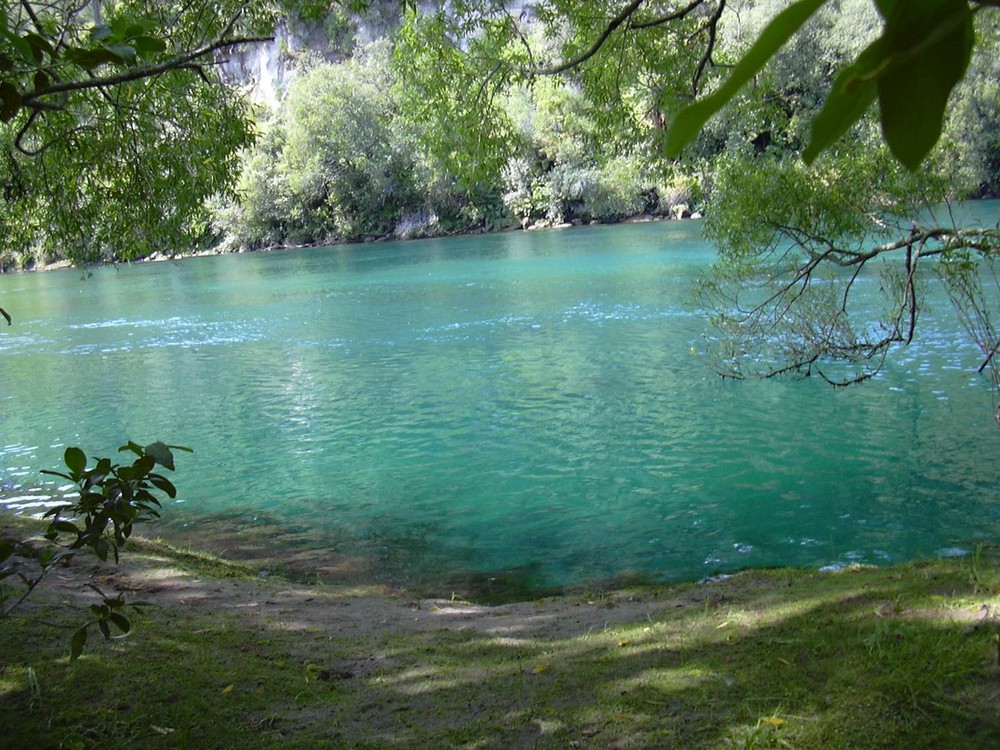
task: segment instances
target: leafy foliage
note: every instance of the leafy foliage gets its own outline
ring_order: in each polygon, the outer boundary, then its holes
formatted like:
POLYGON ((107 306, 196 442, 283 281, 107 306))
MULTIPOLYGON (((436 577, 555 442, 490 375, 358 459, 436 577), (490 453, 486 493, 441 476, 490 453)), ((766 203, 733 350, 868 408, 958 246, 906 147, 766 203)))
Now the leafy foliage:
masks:
MULTIPOLYGON (((916 169, 939 139, 948 99, 968 67, 974 42, 973 9, 966 0, 884 0, 874 2, 885 23, 881 35, 838 75, 823 108, 813 123, 812 140, 802 155, 808 163, 839 139, 868 109, 878 98, 883 135, 894 156, 909 169, 916 169)), ((777 54, 779 50, 828 0, 799 0, 777 15, 732 70, 725 82, 713 94, 685 108, 675 119, 667 145, 668 153, 676 154, 696 136, 708 119, 734 98, 735 94, 777 54)))
MULTIPOLYGON (((137 457, 130 465, 117 464, 106 458, 97 459, 93 467, 88 469, 86 455, 77 447, 67 448, 64 455, 67 472, 42 471, 72 481, 77 487, 79 496, 75 502, 54 508, 45 514, 50 520, 44 537, 48 543, 40 547, 28 541, 12 542, 0 539, 0 617, 8 617, 56 567, 67 563, 81 549, 89 550, 106 562, 110 552, 117 563, 121 549, 132 533, 135 524, 159 518, 160 502, 153 492, 161 492, 172 498, 176 496, 176 487, 163 475, 153 470, 158 466, 174 471, 173 450, 190 451, 184 447, 155 442, 143 447, 131 441, 119 450, 130 451, 137 457)), ((123 634, 130 632, 131 624, 124 612, 126 602, 121 595, 109 597, 93 584, 87 584, 101 596, 101 603, 89 606, 91 618, 76 630, 71 640, 71 660, 78 657, 86 643, 89 628, 96 625, 105 638, 110 638, 112 625, 123 634)), ((135 610, 141 603, 127 604, 135 610)))
POLYGON ((46 4, 8 3, 0 7, 0 239, 2 265, 24 265, 64 257, 79 262, 125 259, 190 247, 205 239, 205 198, 230 187, 237 163, 234 153, 253 139, 245 102, 237 90, 219 85, 212 57, 229 45, 260 39, 274 21, 265 3, 201 2, 186 4, 130 0, 112 3, 77 3, 60 0, 46 4))
POLYGON ((42 471, 47 474, 67 479, 78 487, 79 497, 75 503, 59 506, 44 514, 52 519, 45 538, 57 542, 63 533, 76 536, 68 545, 69 549, 89 548, 102 560, 106 561, 110 551, 117 563, 120 549, 132 532, 135 524, 158 518, 160 503, 152 491, 161 491, 171 498, 176 497, 176 488, 166 477, 153 471, 157 465, 171 471, 175 469, 172 450, 190 450, 179 446, 168 446, 158 441, 144 447, 130 441, 119 451, 132 451, 137 457, 131 465, 113 464, 109 458, 98 459, 93 467, 86 468, 87 460, 82 450, 74 447, 67 448, 64 459, 68 472, 42 471), (82 518, 82 528, 78 523, 68 518, 82 518))

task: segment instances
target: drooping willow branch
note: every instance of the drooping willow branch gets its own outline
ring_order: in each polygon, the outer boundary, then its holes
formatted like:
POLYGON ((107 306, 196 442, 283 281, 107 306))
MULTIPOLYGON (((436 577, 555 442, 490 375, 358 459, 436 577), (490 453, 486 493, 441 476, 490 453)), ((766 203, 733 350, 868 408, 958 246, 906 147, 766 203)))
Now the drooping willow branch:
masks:
MULTIPOLYGON (((869 379, 881 369, 891 345, 912 343, 918 315, 917 268, 921 259, 939 255, 946 264, 956 252, 969 251, 991 260, 1000 250, 1000 234, 996 230, 912 227, 906 236, 868 248, 846 248, 793 227, 775 227, 776 239, 750 268, 741 268, 704 286, 702 292, 724 337, 716 343, 723 355, 716 368, 725 377, 744 378, 748 364, 754 376, 769 378, 791 373, 816 374, 833 385, 845 385, 869 379), (903 273, 886 279, 895 290, 896 302, 881 323, 882 333, 874 336, 875 329, 858 332, 849 320, 848 301, 862 270, 877 257, 903 252, 903 273), (825 284, 813 285, 820 268, 834 266, 852 270, 851 276, 835 287, 825 284), (868 362, 851 376, 831 377, 824 370, 823 361, 868 362), (764 295, 744 305, 745 297, 757 290, 764 295)), ((990 364, 1000 345, 989 321, 979 320, 976 326, 968 322, 965 327, 981 331, 976 340, 990 364)), ((954 302, 956 290, 948 289, 954 302)), ((959 286, 964 276, 951 285, 959 286)), ((965 290, 963 300, 971 295, 965 290)))

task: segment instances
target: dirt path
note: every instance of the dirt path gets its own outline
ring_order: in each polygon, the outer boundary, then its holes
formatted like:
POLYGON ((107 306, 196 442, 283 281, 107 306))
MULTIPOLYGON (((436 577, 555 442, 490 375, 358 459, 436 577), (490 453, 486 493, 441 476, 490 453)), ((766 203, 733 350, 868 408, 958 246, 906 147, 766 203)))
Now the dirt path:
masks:
POLYGON ((641 594, 627 591, 603 593, 598 596, 570 595, 496 606, 483 606, 445 599, 420 599, 400 593, 297 584, 271 578, 201 576, 166 555, 129 553, 117 567, 89 558, 79 558, 68 568, 57 573, 49 583, 69 597, 94 596, 84 586, 92 579, 108 594, 111 590, 125 593, 127 600, 140 600, 156 604, 234 614, 255 625, 292 631, 318 631, 337 637, 356 637, 372 634, 374 629, 386 635, 439 630, 466 630, 508 638, 560 638, 576 636, 625 623, 653 619, 667 610, 702 601, 713 596, 710 585, 687 590, 681 599, 675 589, 663 600, 647 590, 641 594))

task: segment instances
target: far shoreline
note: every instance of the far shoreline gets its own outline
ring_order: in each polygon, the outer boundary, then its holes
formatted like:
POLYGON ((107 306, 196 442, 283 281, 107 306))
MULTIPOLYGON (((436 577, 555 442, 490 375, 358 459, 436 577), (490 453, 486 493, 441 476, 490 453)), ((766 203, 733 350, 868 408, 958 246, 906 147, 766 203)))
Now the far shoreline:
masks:
POLYGON ((551 224, 543 220, 523 226, 513 224, 505 228, 489 229, 481 227, 435 234, 428 234, 367 236, 354 240, 342 240, 326 243, 280 244, 253 248, 237 247, 226 248, 222 242, 206 249, 171 253, 154 252, 148 256, 128 260, 95 262, 79 265, 65 259, 52 262, 36 264, 26 268, 8 269, 0 268, 0 276, 64 270, 87 270, 101 267, 170 261, 177 262, 193 258, 263 253, 332 247, 363 245, 478 236, 525 232, 559 231, 577 228, 602 227, 665 222, 682 222, 695 221, 704 218, 703 213, 685 211, 683 215, 675 217, 663 214, 640 213, 615 222, 579 221, 551 224))

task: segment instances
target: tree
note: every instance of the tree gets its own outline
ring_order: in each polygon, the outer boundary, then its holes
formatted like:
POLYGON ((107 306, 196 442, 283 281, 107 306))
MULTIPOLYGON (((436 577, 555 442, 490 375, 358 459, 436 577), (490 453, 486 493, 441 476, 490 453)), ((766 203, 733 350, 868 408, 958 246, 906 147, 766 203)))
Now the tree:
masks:
POLYGON ((284 104, 286 142, 283 154, 290 187, 303 205, 313 208, 314 226, 306 233, 315 241, 328 241, 338 238, 354 239, 366 235, 383 235, 393 230, 404 208, 416 201, 412 179, 412 156, 397 128, 398 120, 388 68, 388 47, 383 42, 369 47, 350 61, 335 65, 319 65, 303 72, 292 85, 284 104))
POLYGON ((123 259, 189 248, 204 239, 205 197, 228 189, 235 175, 235 152, 253 139, 247 104, 236 89, 220 85, 214 61, 227 47, 264 40, 275 19, 268 3, 208 2, 181 3, 140 0, 77 2, 55 0, 45 3, 8 2, 0 6, 0 250, 4 265, 30 265, 38 260, 65 257, 78 262, 123 259))
MULTIPOLYGON (((999 229, 958 226, 944 204, 995 180, 999 103, 992 68, 1000 38, 994 16, 979 16, 976 23, 980 52, 951 98, 958 103, 944 115, 936 148, 923 158, 919 168, 899 162, 891 141, 886 146, 885 110, 877 122, 871 112, 864 115, 810 165, 787 151, 732 147, 720 164, 706 232, 719 248, 720 258, 713 275, 703 287, 702 300, 718 330, 710 343, 714 363, 725 376, 816 375, 838 385, 863 381, 878 372, 892 348, 913 341, 923 307, 924 289, 933 282, 943 285, 968 335, 982 353, 978 371, 988 373, 996 399, 1000 399, 997 353, 1000 336, 993 320, 1000 293, 993 267, 1000 247, 999 229), (881 275, 882 309, 863 309, 854 302, 852 292, 858 280, 873 271, 881 275)), ((776 55, 776 61, 793 53, 786 49, 776 55)))
MULTIPOLYGON (((892 347, 912 340, 920 316, 921 285, 935 278, 945 285, 970 335, 984 353, 981 368, 997 379, 995 355, 1000 343, 989 314, 998 298, 985 287, 1000 243, 998 229, 965 229, 927 210, 934 202, 962 196, 994 183, 1000 155, 994 63, 1000 44, 992 0, 873 0, 800 0, 793 2, 698 0, 689 3, 640 0, 580 4, 553 0, 534 5, 516 18, 504 3, 450 3, 446 14, 432 16, 441 30, 434 44, 477 61, 483 80, 468 108, 497 99, 493 88, 528 85, 542 77, 564 77, 590 94, 592 103, 622 123, 630 112, 635 118, 630 133, 644 140, 651 153, 678 159, 670 168, 697 175, 711 198, 708 229, 720 248, 721 262, 704 286, 704 299, 720 329, 715 341, 720 367, 728 375, 820 374, 839 384, 869 378, 892 347), (853 309, 851 293, 858 275, 877 263, 885 277, 885 315, 853 309), (531 30, 540 23, 554 44, 537 44, 531 30), (860 367, 845 372, 832 363, 845 359, 860 367), (838 24, 845 15, 863 23, 838 24)), ((605 139, 605 147, 620 148, 621 139, 605 139)))

